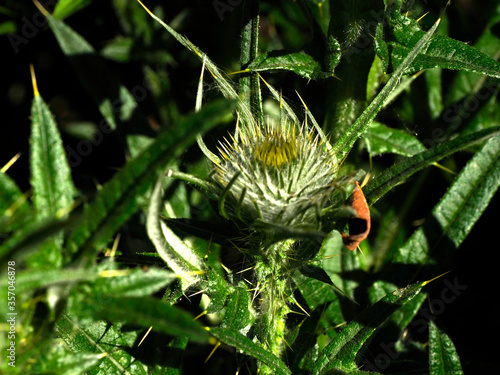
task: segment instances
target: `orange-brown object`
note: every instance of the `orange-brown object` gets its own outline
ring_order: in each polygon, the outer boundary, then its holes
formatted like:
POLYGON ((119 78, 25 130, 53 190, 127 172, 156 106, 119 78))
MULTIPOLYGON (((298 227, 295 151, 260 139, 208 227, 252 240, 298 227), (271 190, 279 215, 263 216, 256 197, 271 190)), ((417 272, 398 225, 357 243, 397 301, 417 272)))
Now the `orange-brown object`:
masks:
POLYGON ((369 234, 371 226, 371 222, 369 208, 365 197, 360 187, 358 182, 355 182, 356 186, 351 197, 351 206, 356 213, 356 217, 348 219, 349 235, 342 233, 343 242, 350 251, 354 250, 369 234))

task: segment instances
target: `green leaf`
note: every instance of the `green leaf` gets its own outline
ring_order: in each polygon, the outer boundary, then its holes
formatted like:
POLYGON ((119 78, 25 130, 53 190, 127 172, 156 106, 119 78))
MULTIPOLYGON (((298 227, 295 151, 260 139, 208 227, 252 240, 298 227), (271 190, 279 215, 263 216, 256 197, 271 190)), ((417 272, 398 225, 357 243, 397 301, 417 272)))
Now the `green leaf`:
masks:
MULTIPOLYGON (((425 72, 425 77, 427 85, 427 101, 431 119, 436 120, 440 116, 442 112, 444 107, 443 96, 443 90, 442 73, 443 73, 441 69, 430 69, 425 72)), ((443 16, 442 22, 436 33, 445 37, 449 31, 449 25, 448 18, 445 14, 443 16)), ((481 75, 473 74, 477 77, 478 76, 485 77, 481 75)))
POLYGON ((31 359, 23 370, 33 374, 54 374, 79 375, 87 372, 101 360, 103 354, 85 353, 75 353, 69 350, 63 340, 60 339, 49 342, 45 342, 38 352, 32 354, 31 359))
POLYGON ((425 74, 428 90, 428 101, 429 109, 431 116, 434 120, 438 118, 442 112, 444 107, 443 103, 442 92, 442 71, 439 69, 428 69, 425 74))
POLYGON ((313 265, 307 265, 305 266, 300 268, 299 270, 304 276, 315 279, 322 282, 327 284, 334 285, 328 274, 326 273, 324 269, 313 265))
MULTIPOLYGON (((419 312, 422 305, 428 297, 427 293, 421 291, 417 296, 393 313, 389 318, 390 322, 402 332, 412 321, 419 312)), ((389 282, 378 280, 370 287, 369 294, 370 303, 375 303, 389 293, 397 288, 395 285, 389 282)), ((399 338, 383 336, 385 332, 381 332, 375 339, 379 342, 394 342, 399 338)))
POLYGON ((55 8, 53 13, 53 17, 57 19, 63 19, 69 16, 86 7, 92 3, 92 0, 59 0, 55 8))
MULTIPOLYGON (((306 276, 312 277, 328 284, 333 285, 336 290, 341 292, 340 294, 344 295, 343 289, 348 282, 339 276, 342 271, 341 259, 344 245, 343 243, 341 233, 333 229, 323 241, 320 250, 314 259, 320 261, 321 267, 316 271, 313 267, 311 274, 306 274, 306 276)), ((304 273, 302 269, 300 271, 304 273)), ((307 268, 308 266, 303 267, 307 268)))
POLYGON ((383 69, 384 73, 387 69, 390 58, 388 46, 384 39, 384 23, 378 23, 376 27, 374 42, 374 47, 377 55, 383 65, 383 69))
POLYGON ((420 141, 413 136, 401 130, 391 128, 377 122, 372 122, 371 124, 363 135, 363 138, 367 146, 368 152, 372 155, 377 155, 385 153, 392 153, 407 156, 411 156, 417 153, 425 150, 425 148, 420 141))
POLYGON ((453 343, 449 337, 445 333, 441 332, 434 322, 430 320, 429 325, 429 363, 430 375, 462 375, 463 371, 460 362, 460 360, 453 343))
POLYGON ((290 370, 286 366, 280 359, 270 352, 267 351, 257 344, 245 336, 228 328, 210 328, 210 333, 225 344, 232 346, 253 357, 264 363, 274 370, 276 374, 291 374, 290 370))
POLYGON ((273 72, 282 70, 291 71, 300 76, 309 79, 318 79, 325 78, 331 75, 322 71, 321 65, 311 56, 303 51, 292 53, 282 53, 281 51, 273 52, 263 54, 257 57, 249 66, 249 70, 253 72, 261 72, 268 71, 273 72))
POLYGON ((367 78, 366 85, 366 96, 367 102, 373 100, 381 83, 381 82, 384 77, 383 65, 378 55, 375 55, 367 78))
POLYGON ((334 286, 322 282, 318 280, 306 277, 299 274, 294 275, 294 280, 304 299, 311 310, 316 311, 320 311, 321 315, 320 314, 319 324, 330 338, 334 338, 338 332, 331 327, 339 326, 345 323, 340 303, 339 304, 338 292, 334 286))
POLYGON ((80 356, 91 355, 97 356, 99 361, 94 367, 85 373, 89 375, 106 374, 114 374, 118 375, 125 374, 146 374, 145 366, 128 353, 126 348, 132 347, 137 337, 136 332, 127 332, 125 334, 118 329, 117 325, 112 325, 104 321, 93 321, 81 322, 65 314, 61 318, 57 320, 55 330, 59 337, 61 337, 76 357, 80 356))
MULTIPOLYGON (((310 309, 314 309, 323 304, 326 304, 332 301, 336 300, 337 296, 333 287, 333 286, 317 279, 307 277, 301 274, 295 274, 294 279, 302 295, 307 303, 310 309)), ((339 323, 343 321, 341 313, 338 317, 340 321, 336 320, 339 323)))
POLYGON ((245 288, 237 287, 228 300, 224 317, 222 323, 222 327, 238 331, 249 327, 253 320, 252 308, 249 293, 245 288))
POLYGON ((418 295, 425 283, 417 283, 407 287, 393 291, 372 306, 364 311, 341 331, 330 344, 329 344, 321 351, 318 359, 313 368, 313 373, 318 374, 324 374, 329 370, 334 369, 348 372, 357 370, 355 359, 357 354, 365 342, 382 323, 392 314, 418 295))
MULTIPOLYGON (((434 35, 422 53, 409 65, 405 69, 405 74, 410 74, 425 69, 438 68, 460 70, 488 75, 493 77, 500 78, 500 64, 489 56, 463 42, 458 41, 442 35, 434 35)), ((387 41, 391 58, 391 64, 393 69, 401 64, 404 56, 408 54, 425 34, 420 28, 417 22, 399 13, 399 11, 395 11, 390 15, 389 22, 394 40, 387 41)))
POLYGON ((99 270, 95 268, 91 269, 79 270, 70 269, 64 270, 52 269, 54 270, 31 270, 24 272, 20 272, 17 278, 17 286, 18 292, 23 292, 58 284, 65 285, 85 281, 93 281, 99 277, 99 270))
POLYGON ((467 164, 440 201, 434 208, 431 214, 422 227, 417 230, 400 250, 395 259, 395 263, 412 264, 420 264, 426 262, 433 250, 440 250, 442 259, 448 248, 455 248, 459 246, 471 230, 473 225, 479 218, 500 185, 500 138, 496 137, 487 141, 483 147, 467 164))
POLYGON ((14 259, 19 261, 25 258, 34 252, 39 250, 41 244, 45 242, 49 237, 57 235, 65 229, 78 225, 79 216, 75 215, 71 215, 68 219, 52 218, 48 218, 41 222, 36 220, 26 221, 22 221, 23 227, 16 231, 13 235, 0 245, 0 263, 14 259))
POLYGON ((16 288, 19 293, 24 292, 54 285, 68 285, 80 282, 86 282, 90 284, 95 292, 112 294, 118 296, 131 297, 149 295, 159 290, 177 279, 176 275, 169 271, 153 267, 150 268, 146 271, 140 268, 131 270, 118 270, 113 262, 106 262, 106 263, 86 269, 38 270, 32 270, 18 273, 16 280, 17 285, 16 288))
POLYGON ((425 151, 403 160, 383 172, 368 183, 363 189, 366 198, 370 206, 391 189, 421 169, 459 150, 486 139, 496 135, 500 132, 500 127, 494 127, 463 136, 441 144, 432 149, 425 151))
POLYGON ((190 341, 198 343, 208 343, 209 338, 209 334, 198 321, 195 321, 193 317, 179 308, 169 305, 162 301, 148 297, 117 297, 113 295, 107 295, 100 294, 87 297, 83 302, 86 307, 81 310, 87 312, 96 318, 116 322, 120 321, 132 324, 136 324, 146 328, 152 327, 156 330, 170 335, 188 338, 190 341))
MULTIPOLYGON (((30 142, 31 146, 30 151, 31 183, 33 191, 33 202, 38 221, 49 217, 58 216, 70 211, 76 191, 72 181, 70 170, 57 126, 48 107, 36 91, 32 106, 32 122, 30 142)), ((62 260, 62 237, 58 235, 49 239, 44 243, 35 256, 31 258, 30 262, 48 265, 60 265, 62 260)))
POLYGON ((26 196, 22 193, 14 181, 4 172, 0 171, 0 233, 4 234, 21 226, 24 225, 23 219, 31 210, 26 200, 26 196))
POLYGON ((162 189, 163 177, 160 177, 156 183, 152 193, 147 213, 147 217, 146 226, 148 235, 160 256, 173 271, 178 274, 181 279, 183 291, 193 284, 200 280, 198 274, 205 270, 205 266, 201 259, 196 253, 193 248, 176 235, 166 224, 161 217, 162 212, 161 208, 163 205, 163 198, 162 189))
POLYGON ((168 164, 172 160, 181 154, 195 141, 197 133, 205 131, 230 117, 232 105, 225 101, 219 101, 207 106, 197 113, 191 115, 179 123, 176 132, 167 132, 160 134, 154 142, 137 157, 133 159, 108 182, 103 187, 93 202, 86 207, 82 223, 74 231, 69 240, 68 252, 75 260, 81 258, 84 254, 88 254, 83 261, 88 262, 92 261, 94 252, 104 246, 117 230, 139 207, 139 199, 154 183, 159 175, 168 164))
POLYGON ((106 293, 114 295, 116 297, 120 296, 127 297, 139 297, 149 295, 158 291, 171 283, 178 278, 176 274, 170 271, 152 267, 145 270, 140 268, 125 272, 118 270, 106 270, 99 273, 101 277, 95 280, 92 287, 96 293, 106 293))
POLYGON ((339 294, 345 296, 343 289, 345 286, 344 280, 338 275, 342 272, 341 263, 341 256, 343 245, 341 234, 337 231, 333 229, 323 241, 320 250, 313 260, 319 262, 320 267, 306 265, 300 270, 300 274, 295 272, 294 280, 303 297, 312 311, 323 306, 324 309, 320 323, 330 336, 335 336, 336 332, 330 328, 336 326, 345 322, 338 299, 339 294), (303 272, 310 267, 312 269, 308 272, 303 272))
POLYGON ((207 313, 214 313, 218 312, 224 308, 228 296, 233 290, 228 284, 224 277, 222 276, 212 268, 208 268, 205 279, 203 281, 203 290, 205 290, 207 295, 210 297, 211 301, 207 309, 207 313))

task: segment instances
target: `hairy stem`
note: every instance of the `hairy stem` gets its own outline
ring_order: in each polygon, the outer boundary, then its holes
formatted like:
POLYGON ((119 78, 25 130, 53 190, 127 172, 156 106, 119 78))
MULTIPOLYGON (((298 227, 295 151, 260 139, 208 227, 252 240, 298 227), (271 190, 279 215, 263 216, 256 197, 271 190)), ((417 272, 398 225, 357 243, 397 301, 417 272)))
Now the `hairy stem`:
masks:
MULTIPOLYGON (((245 70, 253 60, 257 57, 258 51, 259 18, 260 6, 260 0, 244 0, 242 25, 241 44, 240 58, 241 70, 245 70)), ((250 75, 243 75, 240 79, 240 97, 249 107, 255 110, 256 118, 259 122, 263 123, 263 111, 259 77, 257 73, 250 73, 250 75)))
MULTIPOLYGON (((255 273, 257 280, 257 291, 258 295, 254 302, 259 313, 256 332, 257 336, 263 347, 280 358, 285 344, 284 337, 286 330, 286 317, 290 310, 287 304, 289 299, 290 279, 289 275, 290 271, 289 256, 292 250, 294 240, 286 240, 274 244, 265 249, 262 254, 262 259, 256 262, 255 273)), ((260 368, 260 374, 271 374, 275 371, 264 365, 260 368)))

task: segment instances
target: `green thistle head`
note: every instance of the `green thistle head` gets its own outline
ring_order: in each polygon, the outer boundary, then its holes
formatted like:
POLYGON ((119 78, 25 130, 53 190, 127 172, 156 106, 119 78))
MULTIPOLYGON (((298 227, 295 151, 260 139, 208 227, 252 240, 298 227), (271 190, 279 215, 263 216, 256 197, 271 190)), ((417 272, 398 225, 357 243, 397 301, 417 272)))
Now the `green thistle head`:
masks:
POLYGON ((253 228, 269 225, 297 229, 319 229, 321 209, 325 206, 336 184, 338 165, 336 158, 328 148, 328 144, 304 125, 300 127, 289 121, 278 123, 268 122, 263 127, 254 122, 244 128, 237 127, 235 135, 221 144, 219 148, 221 159, 215 164, 214 181, 224 199, 222 210, 226 213, 229 218, 253 228))

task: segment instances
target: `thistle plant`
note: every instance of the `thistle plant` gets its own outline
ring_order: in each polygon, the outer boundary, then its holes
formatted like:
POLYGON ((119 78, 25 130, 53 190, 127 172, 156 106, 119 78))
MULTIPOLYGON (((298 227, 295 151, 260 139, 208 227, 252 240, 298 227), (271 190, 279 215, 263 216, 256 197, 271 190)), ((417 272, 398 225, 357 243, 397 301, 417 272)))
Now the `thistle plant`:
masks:
POLYGON ((259 298, 259 319, 265 319, 263 326, 257 329, 262 332, 260 340, 276 354, 280 353, 284 343, 285 317, 289 310, 286 304, 292 297, 286 297, 292 289, 289 281, 294 270, 300 268, 310 256, 295 245, 296 241, 285 239, 280 234, 280 228, 290 236, 303 236, 306 231, 314 232, 321 229, 321 210, 327 206, 334 189, 345 189, 338 180, 338 163, 327 141, 313 135, 312 131, 291 122, 259 124, 253 121, 243 130, 237 128, 238 141, 234 135, 220 146, 221 161, 216 161, 213 176, 215 194, 220 197, 221 214, 243 228, 249 228, 248 248, 242 249, 254 256, 254 277, 259 298))
MULTIPOLYGON (((198 184, 213 194, 217 198, 220 215, 234 224, 235 228, 246 234, 244 240, 240 242, 239 250, 249 258, 242 267, 251 269, 254 296, 255 336, 264 348, 279 357, 284 349, 285 339, 286 316, 292 311, 288 305, 294 303, 292 275, 312 258, 317 248, 305 245, 304 240, 313 238, 317 241, 325 237, 322 228, 322 211, 335 211, 345 200, 355 179, 360 173, 339 174, 341 163, 332 151, 332 147, 322 132, 316 133, 304 123, 298 124, 282 113, 278 122, 270 120, 263 124, 253 117, 247 119, 242 112, 237 114, 237 118, 242 120, 242 125, 237 124, 235 132, 219 144, 218 150, 219 156, 212 154, 199 139, 200 145, 214 165, 210 180, 198 184)), ((170 266, 179 255, 174 242, 165 246, 160 244, 165 259, 170 266)), ((150 213, 150 235, 157 245, 162 242, 157 237, 155 221, 159 219, 156 202, 150 213)), ((176 273, 188 275, 192 269, 180 267, 176 269, 176 273)), ((188 181, 197 183, 195 176, 177 175, 188 181)), ((164 237, 167 243, 173 237, 173 233, 164 237)), ((261 368, 261 372, 275 371, 266 367, 261 368)), ((353 217, 357 214, 346 209, 353 217)))
MULTIPOLYGON (((243 21, 238 31, 240 59, 231 69, 221 68, 183 26, 190 12, 173 19, 162 10, 178 8, 173 3, 152 8, 147 2, 112 1, 125 37, 106 41, 99 52, 63 20, 73 14, 85 14, 86 1, 60 0, 53 10, 35 0, 39 16, 45 17, 49 29, 103 118, 93 126, 94 134, 68 146, 57 125, 67 111, 52 115, 58 105, 48 106, 43 98, 48 91, 36 63, 31 67, 32 103, 29 171, 31 188, 24 193, 8 174, 17 157, 5 164, 0 175, 0 254, 9 285, 2 291, 2 316, 14 316, 15 324, 1 328, 9 339, 0 341, 1 352, 13 353, 8 363, 0 362, 1 373, 108 374, 174 374, 193 373, 284 374, 463 373, 462 366, 477 366, 478 360, 460 361, 461 351, 439 320, 429 316, 425 306, 458 298, 466 287, 447 273, 459 248, 500 185, 500 161, 498 87, 500 64, 489 56, 498 56, 497 26, 500 16, 499 1, 476 48, 443 35, 447 19, 445 8, 425 18, 422 4, 409 5, 402 1, 334 1, 299 0, 277 4, 257 1, 211 3, 220 22, 237 13, 243 21), (78 165, 99 151, 101 139, 113 136, 123 157, 123 168, 105 164, 114 172, 102 186, 82 187, 80 176, 78 165), (437 181, 426 176, 432 166, 446 177, 445 195, 430 207, 427 220, 416 229, 407 217, 410 207, 429 206, 418 190, 437 181), (171 89, 178 77, 160 70, 166 60, 172 70, 192 64, 199 73, 198 90, 188 85, 193 113, 181 114, 185 104, 182 91, 171 89), (312 36, 300 50, 288 47, 270 51, 295 33, 286 16, 308 25, 312 36), (123 84, 109 65, 135 67, 140 60, 145 80, 131 88, 123 84), (421 101, 427 102, 432 139, 425 139, 425 126, 417 122, 421 101), (453 88, 444 96, 442 69, 458 70, 453 88), (143 90, 159 108, 156 119, 143 114, 143 90), (483 86, 488 92, 478 108, 468 104, 483 86), (298 82, 297 98, 284 93, 289 82, 298 82), (387 126, 389 108, 397 108, 396 125, 387 126), (424 134, 421 138, 404 130, 414 123, 424 134), (404 199, 383 197, 390 191, 403 191, 404 199), (375 156, 393 154, 387 166, 375 156), (288 73, 286 81, 275 79, 273 73, 288 73), (453 154, 467 149, 469 161, 453 154), (464 164, 457 177, 448 173, 464 164), (428 88, 419 97, 423 77, 428 88), (308 84, 319 92, 312 96, 308 84), (459 107, 455 118, 448 113, 459 107)), ((30 48, 17 33, 8 36, 15 49, 30 48)), ((68 123, 83 135, 86 123, 68 123)))

